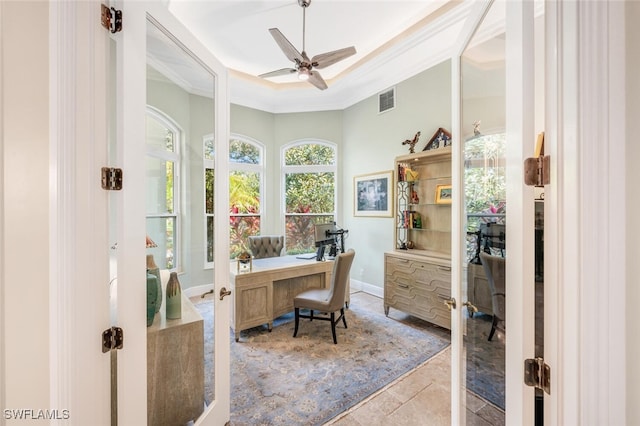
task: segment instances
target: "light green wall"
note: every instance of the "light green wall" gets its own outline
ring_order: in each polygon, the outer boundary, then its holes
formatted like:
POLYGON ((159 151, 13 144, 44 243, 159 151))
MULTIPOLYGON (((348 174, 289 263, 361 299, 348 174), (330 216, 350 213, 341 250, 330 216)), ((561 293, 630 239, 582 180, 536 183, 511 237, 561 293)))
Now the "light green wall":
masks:
POLYGON ((440 126, 451 130, 451 78, 450 62, 447 61, 396 85, 396 108, 378 115, 378 96, 372 96, 345 110, 303 113, 273 114, 236 105, 231 106, 231 132, 249 136, 264 143, 267 149, 267 226, 265 233, 283 233, 280 177, 280 158, 282 146, 295 141, 306 139, 324 140, 338 144, 338 225, 349 230, 346 246, 355 249, 357 253, 351 273, 352 278, 379 288, 383 287, 383 252, 394 248, 394 220, 390 218, 365 218, 353 216, 353 177, 357 175, 392 170, 395 157, 408 152, 407 147, 400 144, 406 139, 412 139, 417 131, 423 132, 417 149, 421 149, 440 126))
POLYGON ((352 278, 376 287, 383 288, 384 278, 384 252, 394 248, 394 218, 353 217, 353 176, 391 170, 394 166, 394 158, 409 152, 407 146, 400 143, 407 139, 413 139, 416 132, 421 131, 421 136, 415 148, 417 152, 422 149, 439 127, 451 130, 451 63, 447 61, 396 85, 396 109, 378 114, 378 96, 370 97, 344 111, 344 140, 342 169, 344 194, 342 199, 344 228, 349 229, 348 247, 353 247, 357 253, 351 272, 352 278))

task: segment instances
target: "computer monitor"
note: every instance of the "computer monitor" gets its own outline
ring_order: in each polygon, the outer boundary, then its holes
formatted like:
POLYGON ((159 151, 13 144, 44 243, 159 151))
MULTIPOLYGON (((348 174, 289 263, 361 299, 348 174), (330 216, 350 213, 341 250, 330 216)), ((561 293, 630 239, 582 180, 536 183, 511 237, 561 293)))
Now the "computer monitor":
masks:
POLYGON ((336 228, 335 223, 329 223, 325 224, 315 224, 315 246, 317 247, 335 244, 336 242, 335 234, 336 228))
POLYGON ((315 246, 317 247, 316 260, 322 261, 324 257, 325 247, 330 244, 331 246, 330 256, 336 256, 336 241, 335 234, 333 234, 336 230, 335 222, 331 224, 315 224, 315 246))

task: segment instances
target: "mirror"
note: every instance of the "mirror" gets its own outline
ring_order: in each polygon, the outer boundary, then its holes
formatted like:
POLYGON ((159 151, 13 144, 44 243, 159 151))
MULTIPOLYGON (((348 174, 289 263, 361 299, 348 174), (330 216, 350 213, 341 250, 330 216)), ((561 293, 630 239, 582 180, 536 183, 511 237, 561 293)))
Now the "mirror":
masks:
POLYGON ((145 189, 146 213, 147 286, 148 292, 147 365, 148 424, 184 424, 197 419, 214 400, 213 347, 213 294, 205 295, 213 286, 213 268, 207 254, 207 233, 214 231, 207 227, 207 211, 213 204, 213 194, 205 191, 206 160, 205 151, 210 154, 215 126, 214 99, 215 75, 155 20, 147 17, 147 89, 145 189), (205 195, 212 198, 206 202, 205 195))
POLYGON ((505 246, 507 201, 506 196, 505 130, 506 83, 505 76, 505 1, 496 1, 492 5, 464 51, 461 60, 461 138, 463 142, 464 204, 466 223, 462 233, 466 236, 466 256, 462 260, 463 279, 462 296, 467 309, 463 311, 464 353, 467 418, 467 423, 472 423, 476 415, 485 419, 492 419, 493 424, 505 424, 505 354, 506 334, 505 327, 506 287, 504 269, 508 250, 505 246))

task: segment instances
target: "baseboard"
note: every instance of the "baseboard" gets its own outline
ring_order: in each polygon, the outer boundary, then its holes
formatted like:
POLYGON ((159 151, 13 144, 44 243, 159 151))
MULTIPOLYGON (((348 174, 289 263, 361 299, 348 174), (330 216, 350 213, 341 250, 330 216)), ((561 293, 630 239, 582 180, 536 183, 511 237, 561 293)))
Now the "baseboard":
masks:
POLYGON ((189 298, 203 295, 203 294, 211 291, 214 290, 214 284, 205 284, 207 285, 202 285, 191 287, 184 289, 183 290, 184 295, 189 298))
POLYGON ((384 294, 384 288, 377 286, 351 278, 350 282, 350 286, 351 292, 360 291, 382 298, 383 298, 384 294))
MULTIPOLYGON (((350 286, 351 292, 363 291, 364 292, 378 297, 383 298, 384 294, 383 288, 364 282, 354 279, 350 279, 350 286)), ((182 291, 188 298, 200 296, 205 293, 209 292, 214 289, 214 284, 207 284, 187 288, 182 291)))

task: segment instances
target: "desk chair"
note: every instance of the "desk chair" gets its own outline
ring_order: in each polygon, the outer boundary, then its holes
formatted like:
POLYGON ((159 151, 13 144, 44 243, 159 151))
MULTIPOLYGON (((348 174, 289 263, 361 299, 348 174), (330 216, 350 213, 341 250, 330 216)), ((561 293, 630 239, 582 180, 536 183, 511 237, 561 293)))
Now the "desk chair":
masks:
POLYGON ((487 340, 491 341, 496 329, 506 333, 506 294, 505 283, 506 263, 505 258, 481 252, 480 257, 483 268, 489 284, 492 300, 493 318, 491 331, 487 340))
POLYGON ((299 294, 294 298, 295 318, 295 325, 293 337, 295 338, 298 332, 299 318, 305 318, 322 320, 331 322, 332 335, 334 344, 337 344, 336 331, 336 325, 341 319, 346 329, 347 325, 344 310, 345 294, 351 266, 355 255, 355 250, 351 249, 344 253, 339 254, 335 259, 330 287, 326 289, 313 289, 305 291, 299 294), (329 317, 314 317, 314 310, 329 314, 329 317), (310 314, 306 315, 300 314, 300 308, 305 308, 310 310, 310 314), (340 310, 340 315, 336 320, 335 313, 340 310))
POLYGON ((249 242, 249 248, 255 259, 274 257, 281 256, 284 246, 284 236, 261 236, 250 236, 248 240, 249 242))

